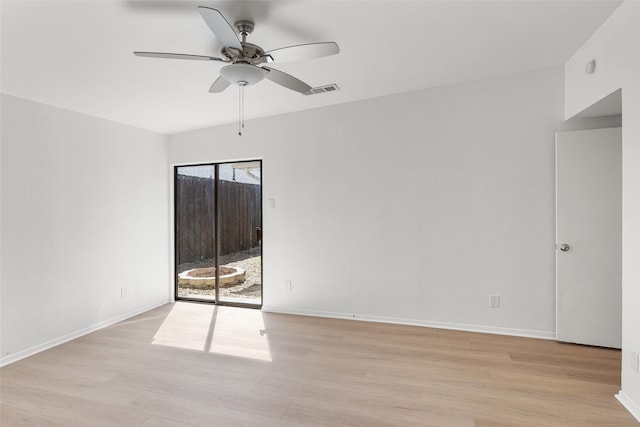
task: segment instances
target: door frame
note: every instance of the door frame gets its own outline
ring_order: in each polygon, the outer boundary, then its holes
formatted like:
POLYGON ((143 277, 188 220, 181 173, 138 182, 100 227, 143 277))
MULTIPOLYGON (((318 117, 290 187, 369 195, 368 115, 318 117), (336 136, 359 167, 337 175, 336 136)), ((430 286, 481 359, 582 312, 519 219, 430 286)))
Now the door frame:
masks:
POLYGON ((173 209, 174 217, 173 226, 174 254, 173 261, 174 301, 183 301, 245 308, 262 309, 264 298, 264 232, 261 233, 260 253, 261 257, 260 264, 260 280, 261 284, 260 301, 258 304, 227 301, 220 301, 219 294, 219 264, 220 236, 218 232, 220 228, 219 201, 220 194, 219 187, 219 166, 226 164, 249 163, 259 163, 260 167, 260 229, 264 230, 263 182, 262 177, 263 160, 262 159, 247 159, 240 160, 213 162, 179 164, 173 166, 173 209), (215 295, 214 300, 202 298, 190 297, 182 297, 178 296, 178 274, 177 272, 179 263, 178 238, 178 205, 177 201, 178 195, 178 169, 182 167, 190 167, 193 166, 213 166, 215 174, 214 181, 214 223, 215 255, 214 264, 216 268, 216 276, 215 295))

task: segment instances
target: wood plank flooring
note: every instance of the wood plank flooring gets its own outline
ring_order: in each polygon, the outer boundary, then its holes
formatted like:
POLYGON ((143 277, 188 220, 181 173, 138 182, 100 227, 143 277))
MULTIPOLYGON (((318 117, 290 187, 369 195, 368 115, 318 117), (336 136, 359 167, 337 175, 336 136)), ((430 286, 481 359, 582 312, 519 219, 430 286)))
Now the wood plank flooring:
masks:
POLYGON ((0 369, 0 425, 5 426, 409 426, 459 427, 608 426, 640 426, 613 397, 620 385, 620 351, 557 343, 550 341, 385 324, 273 314, 252 310, 176 302, 36 355, 0 369))

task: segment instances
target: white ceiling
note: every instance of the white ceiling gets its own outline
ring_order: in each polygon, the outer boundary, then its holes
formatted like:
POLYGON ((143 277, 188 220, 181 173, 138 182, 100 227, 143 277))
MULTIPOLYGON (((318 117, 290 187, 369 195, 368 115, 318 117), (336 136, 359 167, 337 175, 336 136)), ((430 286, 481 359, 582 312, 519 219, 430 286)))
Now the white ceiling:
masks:
POLYGON ((238 115, 238 90, 232 86, 220 95, 207 93, 223 64, 212 61, 186 61, 135 57, 133 50, 200 54, 218 56, 221 47, 196 9, 197 4, 217 8, 232 22, 250 18, 257 26, 248 40, 267 50, 290 45, 320 41, 335 41, 341 46, 341 54, 298 63, 272 64, 276 68, 291 74, 313 86, 336 83, 341 91, 304 97, 266 80, 245 90, 246 118, 250 119, 454 83, 539 69, 564 64, 617 7, 620 1, 415 1, 206 1, 107 1, 97 0, 55 1, 1 1, 1 88, 4 93, 166 134, 237 121, 238 115))

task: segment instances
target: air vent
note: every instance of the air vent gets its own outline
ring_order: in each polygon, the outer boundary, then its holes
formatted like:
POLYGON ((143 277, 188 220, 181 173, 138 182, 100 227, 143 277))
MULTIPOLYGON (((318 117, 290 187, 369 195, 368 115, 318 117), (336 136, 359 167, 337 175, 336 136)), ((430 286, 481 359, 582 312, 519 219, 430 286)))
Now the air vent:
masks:
POLYGON ((335 84, 331 84, 329 85, 321 86, 312 88, 309 92, 306 93, 306 95, 312 95, 330 92, 337 91, 339 90, 339 87, 335 84))

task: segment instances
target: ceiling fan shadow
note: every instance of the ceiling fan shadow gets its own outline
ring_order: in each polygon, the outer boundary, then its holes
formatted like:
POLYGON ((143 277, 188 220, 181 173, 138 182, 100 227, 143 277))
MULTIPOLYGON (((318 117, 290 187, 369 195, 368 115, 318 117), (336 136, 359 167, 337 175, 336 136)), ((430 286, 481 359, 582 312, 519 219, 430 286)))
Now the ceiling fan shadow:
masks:
MULTIPOLYGON (((241 20, 249 20, 255 22, 269 22, 281 32, 301 40, 316 41, 320 36, 317 32, 313 32, 309 28, 282 17, 278 12, 279 4, 267 1, 216 1, 213 6, 217 9, 232 23, 241 20)), ((186 13, 193 14, 197 6, 212 6, 209 1, 201 0, 125 0, 124 5, 130 10, 143 13, 158 12, 163 13, 186 13)))
POLYGON ((159 1, 143 0, 126 0, 123 4, 129 9, 133 11, 147 12, 152 11, 170 12, 172 13, 193 11, 193 8, 199 5, 202 1, 182 0, 163 0, 159 1))
POLYGON ((298 43, 311 42, 315 42, 323 38, 322 34, 316 31, 314 31, 310 28, 297 23, 290 19, 288 20, 281 17, 273 17, 270 21, 270 23, 274 29, 287 36, 293 36, 298 43))
POLYGON ((234 21, 239 20, 248 20, 259 21, 264 20, 270 16, 269 11, 274 5, 267 1, 225 1, 215 2, 213 6, 210 1, 202 0, 126 0, 124 3, 126 7, 134 11, 147 12, 153 11, 170 13, 181 12, 193 13, 197 6, 213 7, 219 10, 229 19, 234 21))

